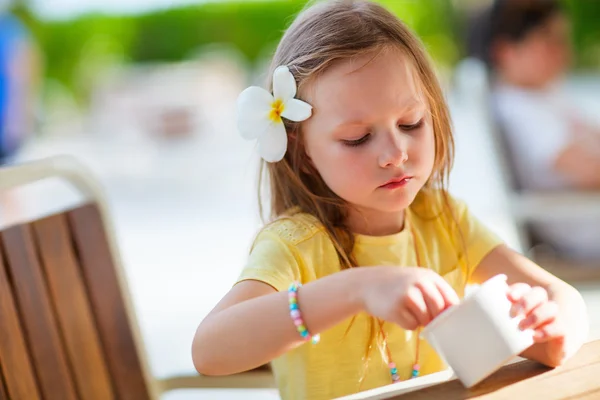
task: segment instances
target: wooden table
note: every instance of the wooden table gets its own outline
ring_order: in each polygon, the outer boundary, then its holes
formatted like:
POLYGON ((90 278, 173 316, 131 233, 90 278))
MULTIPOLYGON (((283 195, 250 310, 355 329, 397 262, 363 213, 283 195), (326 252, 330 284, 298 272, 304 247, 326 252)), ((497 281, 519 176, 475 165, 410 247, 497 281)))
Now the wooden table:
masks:
POLYGON ((584 344, 577 354, 564 365, 555 369, 551 369, 540 364, 528 360, 507 365, 485 380, 471 389, 466 389, 459 381, 454 379, 439 383, 429 383, 429 386, 402 394, 403 390, 396 390, 393 385, 365 392, 350 397, 373 400, 377 399, 398 400, 424 399, 431 400, 484 399, 484 400, 501 399, 518 400, 522 399, 533 400, 593 399, 600 400, 600 340, 584 344))

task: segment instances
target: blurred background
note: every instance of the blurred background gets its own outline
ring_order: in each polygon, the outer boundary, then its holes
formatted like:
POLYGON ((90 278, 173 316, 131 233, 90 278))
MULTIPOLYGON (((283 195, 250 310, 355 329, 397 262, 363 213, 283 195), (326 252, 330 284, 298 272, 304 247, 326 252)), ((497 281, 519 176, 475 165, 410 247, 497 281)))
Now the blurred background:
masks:
MULTIPOLYGON (((153 373, 158 377, 193 372, 189 349, 196 326, 237 279, 255 233, 260 226, 255 192, 258 164, 253 143, 242 140, 235 131, 235 98, 246 86, 263 83, 265 68, 281 34, 297 12, 304 7, 305 1, 91 0, 2 0, 0 8, 0 89, 18 99, 13 113, 13 147, 7 146, 5 163, 23 162, 60 154, 72 154, 92 169, 106 193, 141 329, 153 373)), ((510 206, 513 188, 506 183, 502 157, 495 144, 485 100, 488 81, 481 66, 468 58, 467 37, 470 18, 492 2, 483 0, 381 0, 421 36, 434 61, 451 108, 457 144, 456 162, 451 181, 451 192, 469 203, 473 212, 516 249, 526 250, 510 206)), ((573 63, 565 87, 578 109, 594 119, 600 116, 600 2, 594 0, 568 0, 563 3, 572 24, 573 63)), ((168 399, 201 398, 277 398, 276 391, 207 390, 167 394, 168 399)), ((589 305, 600 304, 594 284, 581 286, 589 305)), ((0 105, 8 104, 7 98, 0 96, 0 105)))

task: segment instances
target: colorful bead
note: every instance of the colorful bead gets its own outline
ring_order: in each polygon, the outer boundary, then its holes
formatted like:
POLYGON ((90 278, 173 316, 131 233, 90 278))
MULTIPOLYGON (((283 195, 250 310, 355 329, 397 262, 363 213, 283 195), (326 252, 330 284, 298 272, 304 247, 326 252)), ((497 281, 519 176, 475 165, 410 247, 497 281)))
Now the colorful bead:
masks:
MULTIPOLYGON (((400 381, 397 368, 395 363, 391 362, 388 363, 388 364, 393 383, 400 381)), ((418 378, 420 369, 420 365, 418 363, 413 365, 413 369, 412 370, 410 379, 418 378)))
POLYGON ((311 340, 313 344, 319 343, 320 337, 318 334, 314 336, 310 334, 303 321, 300 310, 298 305, 297 294, 299 287, 301 287, 301 283, 295 282, 289 286, 288 291, 289 308, 290 312, 290 317, 292 318, 293 322, 302 338, 306 340, 311 340))

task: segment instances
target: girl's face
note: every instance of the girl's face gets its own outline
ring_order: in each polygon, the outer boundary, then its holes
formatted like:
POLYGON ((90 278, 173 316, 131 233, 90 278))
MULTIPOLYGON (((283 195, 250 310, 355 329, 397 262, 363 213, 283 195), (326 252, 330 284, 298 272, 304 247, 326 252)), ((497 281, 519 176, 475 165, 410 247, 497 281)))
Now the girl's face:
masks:
POLYGON ((435 155, 434 133, 428 105, 412 66, 405 56, 398 50, 387 49, 378 54, 368 54, 334 65, 307 88, 305 98, 313 107, 313 116, 302 125, 307 155, 329 188, 360 211, 375 218, 374 214, 399 213, 411 204, 432 173, 435 155))

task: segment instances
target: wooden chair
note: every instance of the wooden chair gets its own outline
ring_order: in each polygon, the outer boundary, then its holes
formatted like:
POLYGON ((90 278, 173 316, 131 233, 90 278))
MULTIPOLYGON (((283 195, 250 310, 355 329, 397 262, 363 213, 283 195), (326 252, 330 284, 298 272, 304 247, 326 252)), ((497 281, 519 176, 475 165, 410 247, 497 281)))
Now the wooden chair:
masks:
POLYGON ((83 166, 70 157, 58 157, 31 163, 0 169, 0 320, 2 327, 0 331, 0 399, 61 399, 125 399, 134 400, 157 399, 165 391, 178 388, 274 388, 273 376, 267 368, 227 377, 182 376, 159 380, 152 377, 131 302, 106 206, 98 185, 83 166), (62 205, 27 216, 7 211, 6 199, 14 190, 51 178, 66 180, 81 196, 74 204, 62 205))
MULTIPOLYGON (((481 82, 475 90, 479 93, 472 94, 477 104, 473 104, 474 111, 482 113, 486 125, 484 134, 488 134, 495 150, 495 160, 501 176, 502 183, 508 202, 509 212, 515 223, 521 247, 526 254, 552 273, 571 283, 593 280, 600 280, 600 265, 571 260, 553 251, 551 247, 537 238, 530 227, 536 222, 559 221, 575 217, 582 217, 600 220, 600 192, 539 192, 525 189, 520 185, 505 136, 492 110, 492 103, 489 86, 489 79, 484 64, 474 59, 469 59, 457 68, 466 68, 458 74, 468 78, 479 75, 481 82)), ((474 85, 470 84, 469 89, 473 90, 474 85)))

